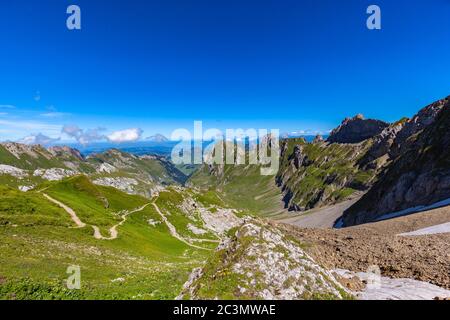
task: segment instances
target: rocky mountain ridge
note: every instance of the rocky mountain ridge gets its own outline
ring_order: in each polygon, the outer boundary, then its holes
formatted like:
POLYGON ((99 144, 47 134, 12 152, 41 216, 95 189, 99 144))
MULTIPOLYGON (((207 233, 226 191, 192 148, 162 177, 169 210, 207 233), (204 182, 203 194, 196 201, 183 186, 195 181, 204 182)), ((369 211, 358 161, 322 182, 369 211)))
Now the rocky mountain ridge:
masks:
POLYGON ((335 143, 358 143, 373 137, 381 133, 389 124, 383 121, 371 119, 365 119, 361 113, 352 118, 346 118, 342 123, 342 124, 333 130, 327 140, 328 142, 335 143))
POLYGON ((450 198, 450 99, 446 98, 430 105, 423 109, 414 117, 405 123, 394 139, 391 148, 386 153, 393 161, 380 174, 379 179, 363 198, 345 212, 343 218, 344 226, 363 223, 378 219, 387 213, 393 213, 417 206, 426 206, 450 198))
POLYGON ((28 190, 45 181, 56 181, 64 178, 82 174, 89 176, 96 184, 107 186, 111 186, 132 194, 138 194, 149 197, 166 185, 182 184, 186 178, 170 161, 160 156, 136 156, 116 149, 112 149, 85 157, 76 149, 65 146, 55 146, 47 149, 39 145, 28 145, 9 142, 0 144, 0 180, 4 184, 24 190, 28 190))
MULTIPOLYGON (((371 119, 367 120, 361 115, 346 119, 339 127, 335 129, 325 142, 320 136, 309 143, 303 138, 282 139, 280 143, 280 166, 274 180, 278 187, 279 197, 267 187, 271 182, 257 177, 257 172, 249 166, 219 165, 204 166, 188 180, 190 184, 205 188, 216 187, 224 191, 223 197, 230 195, 246 203, 247 207, 258 208, 258 203, 269 199, 258 195, 270 195, 271 202, 280 200, 285 209, 292 211, 303 211, 337 203, 346 199, 358 191, 365 192, 371 189, 377 180, 385 176, 385 172, 401 157, 406 160, 405 154, 411 154, 410 163, 416 162, 413 158, 414 153, 431 147, 431 142, 446 146, 445 142, 439 143, 434 139, 439 135, 444 138, 449 131, 441 130, 430 131, 427 137, 417 138, 430 128, 442 110, 448 109, 448 97, 421 109, 412 119, 403 118, 396 122, 389 124, 385 122, 371 119), (251 185, 251 190, 247 187, 251 185)), ((426 204, 447 194, 445 182, 446 178, 439 178, 434 174, 422 176, 421 184, 428 184, 427 197, 417 197, 415 202, 409 197, 402 197, 403 205, 399 206, 388 205, 390 209, 400 209, 421 204, 426 204), (437 188, 431 187, 439 180, 437 188), (431 197, 433 191, 439 196, 431 197)), ((435 170, 434 161, 445 162, 444 151, 441 158, 429 159, 430 163, 424 169, 423 174, 427 170, 435 170)), ((406 167, 399 168, 396 164, 395 170, 413 170, 406 167)), ((281 210, 274 207, 271 214, 275 214, 281 210)))

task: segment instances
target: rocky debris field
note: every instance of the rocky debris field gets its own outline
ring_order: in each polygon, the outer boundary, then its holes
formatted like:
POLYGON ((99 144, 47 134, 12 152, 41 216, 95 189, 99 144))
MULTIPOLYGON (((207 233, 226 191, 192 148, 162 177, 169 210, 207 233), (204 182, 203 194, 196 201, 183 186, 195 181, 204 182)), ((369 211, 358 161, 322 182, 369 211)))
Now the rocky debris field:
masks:
POLYGON ((393 278, 409 278, 427 282, 450 290, 450 233, 418 236, 401 236, 400 234, 444 223, 450 221, 450 206, 421 213, 415 214, 390 220, 342 229, 314 229, 300 228, 289 225, 284 225, 284 229, 301 241, 308 244, 307 251, 317 262, 330 269, 340 268, 354 271, 365 272, 370 266, 377 265, 380 269, 382 275, 393 278))

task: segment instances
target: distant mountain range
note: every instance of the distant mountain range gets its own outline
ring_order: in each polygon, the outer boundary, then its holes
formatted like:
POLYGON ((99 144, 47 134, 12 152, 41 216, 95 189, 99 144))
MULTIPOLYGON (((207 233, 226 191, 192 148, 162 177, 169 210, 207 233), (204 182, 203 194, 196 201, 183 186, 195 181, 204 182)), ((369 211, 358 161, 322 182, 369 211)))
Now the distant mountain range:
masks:
POLYGON ((168 142, 169 140, 168 138, 161 134, 157 134, 146 138, 145 140, 153 142, 168 142))

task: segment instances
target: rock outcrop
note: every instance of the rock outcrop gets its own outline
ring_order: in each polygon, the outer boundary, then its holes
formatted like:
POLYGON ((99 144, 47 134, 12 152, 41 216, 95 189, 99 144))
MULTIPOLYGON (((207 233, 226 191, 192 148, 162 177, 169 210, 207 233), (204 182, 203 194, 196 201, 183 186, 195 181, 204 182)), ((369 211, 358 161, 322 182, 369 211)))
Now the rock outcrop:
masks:
POLYGON ((397 136, 396 140, 399 145, 394 152, 399 154, 380 176, 378 180, 365 196, 344 213, 343 220, 344 226, 349 226, 369 222, 379 218, 385 214, 392 213, 418 206, 426 206, 450 198, 450 100, 446 98, 422 110, 404 126, 397 136))
POLYGON ((387 127, 379 134, 373 137, 373 145, 364 156, 358 163, 359 166, 370 169, 378 169, 386 163, 390 158, 391 151, 398 134, 404 127, 405 121, 399 121, 387 127), (375 161, 379 159, 382 161, 375 161))
POLYGON ((343 121, 341 125, 332 131, 327 141, 333 143, 358 143, 365 140, 373 137, 381 133, 389 124, 385 122, 379 120, 369 119, 364 119, 363 115, 359 114, 352 118, 348 118, 343 121))
POLYGON ((58 157, 63 157, 68 158, 73 157, 79 161, 83 161, 85 159, 82 155, 79 150, 65 146, 56 146, 48 148, 48 150, 53 156, 58 157))
POLYGON ((276 299, 289 300, 322 299, 347 299, 352 298, 351 294, 337 281, 333 274, 316 263, 302 248, 302 244, 287 236, 278 228, 255 219, 247 219, 244 225, 239 228, 228 238, 224 239, 204 267, 195 269, 186 283, 178 299, 265 299, 272 300, 276 299))
POLYGON ((318 134, 317 134, 314 139, 313 142, 314 143, 320 143, 324 141, 324 139, 322 135, 318 134))
POLYGON ((441 110, 446 106, 448 107, 450 97, 440 100, 429 105, 422 109, 411 119, 405 122, 402 130, 398 132, 392 147, 390 151, 390 156, 394 158, 400 155, 403 151, 407 149, 409 144, 409 138, 417 134, 433 123, 441 110))
POLYGON ((306 167, 311 164, 311 162, 306 154, 304 154, 303 147, 302 145, 296 145, 294 148, 294 152, 292 156, 290 157, 292 158, 291 161, 297 170, 298 169, 303 166, 304 167, 306 167))

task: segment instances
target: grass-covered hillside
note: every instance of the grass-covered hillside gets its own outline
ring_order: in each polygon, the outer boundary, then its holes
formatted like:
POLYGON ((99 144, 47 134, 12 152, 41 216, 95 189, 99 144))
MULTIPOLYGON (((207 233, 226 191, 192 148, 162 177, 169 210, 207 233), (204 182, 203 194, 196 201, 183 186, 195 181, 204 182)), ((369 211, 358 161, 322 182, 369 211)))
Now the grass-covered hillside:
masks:
POLYGON ((55 181, 81 174, 88 175, 95 184, 114 187, 130 194, 138 194, 149 198, 162 187, 170 185, 182 185, 188 177, 173 165, 170 161, 163 157, 155 156, 137 156, 114 149, 101 153, 91 155, 85 159, 76 149, 65 147, 54 147, 46 149, 38 145, 27 145, 16 143, 2 143, 0 147, 0 184, 23 190, 29 190, 46 181, 55 181))
POLYGON ((197 195, 193 192, 172 189, 151 200, 139 196, 129 195, 111 187, 95 186, 87 177, 78 176, 40 186, 38 191, 23 192, 4 186, 0 187, 0 298, 6 299, 172 299, 178 294, 192 269, 199 266, 217 245, 222 233, 215 225, 221 225, 214 218, 223 214, 214 195, 197 195), (66 284, 67 268, 72 265, 79 265, 81 270, 81 290, 68 290, 66 284), (66 210, 49 200, 47 196, 72 209, 84 226, 80 228, 66 210), (96 239, 94 226, 98 227, 103 239, 96 239), (111 227, 117 231, 116 239, 111 237, 111 227), (182 206, 183 202, 194 204, 193 208, 182 206))
POLYGON ((256 165, 231 165, 217 166, 213 168, 204 165, 189 178, 188 183, 203 190, 216 190, 222 199, 234 207, 247 210, 251 214, 268 216, 275 214, 283 210, 282 197, 280 190, 275 184, 275 180, 273 176, 263 176, 260 172, 260 166, 256 165))

